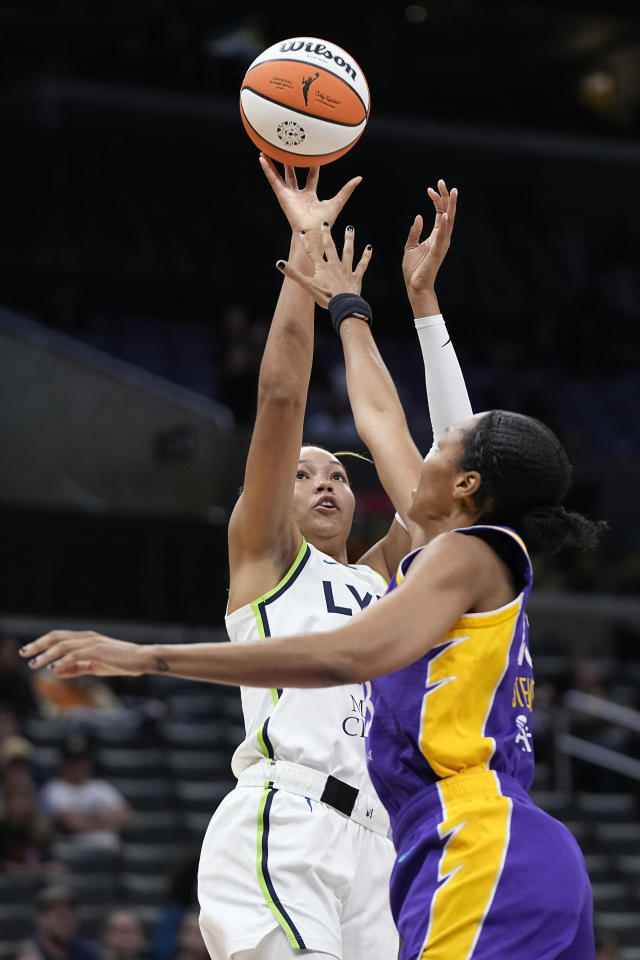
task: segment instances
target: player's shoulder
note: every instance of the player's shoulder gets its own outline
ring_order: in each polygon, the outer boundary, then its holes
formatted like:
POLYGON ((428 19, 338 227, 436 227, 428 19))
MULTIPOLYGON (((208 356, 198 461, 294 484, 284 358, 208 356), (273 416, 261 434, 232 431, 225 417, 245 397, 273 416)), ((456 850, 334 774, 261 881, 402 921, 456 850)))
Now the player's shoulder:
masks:
POLYGON ((490 572, 498 558, 492 546, 484 537, 471 535, 472 527, 463 531, 459 529, 446 531, 436 536, 418 552, 412 565, 416 571, 428 570, 430 576, 436 575, 443 579, 451 577, 472 580, 482 575, 483 571, 490 572))
POLYGON ((471 527, 467 528, 459 528, 446 531, 435 536, 423 549, 421 553, 426 556, 433 556, 459 558, 461 562, 467 557, 474 555, 482 555, 489 547, 487 541, 484 537, 474 535, 478 528, 471 527))

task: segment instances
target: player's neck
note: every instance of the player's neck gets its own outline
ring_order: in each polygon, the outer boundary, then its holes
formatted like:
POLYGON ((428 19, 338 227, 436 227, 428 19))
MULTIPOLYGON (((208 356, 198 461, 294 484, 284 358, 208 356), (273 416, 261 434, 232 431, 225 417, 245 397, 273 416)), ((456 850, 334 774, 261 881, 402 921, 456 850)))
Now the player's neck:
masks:
POLYGON ((478 519, 477 512, 469 513, 465 508, 442 517, 426 519, 421 525, 416 524, 412 532, 411 549, 426 545, 438 535, 457 529, 474 525, 478 519))
POLYGON ((337 562, 344 565, 348 565, 348 557, 346 544, 342 539, 332 538, 308 537, 307 541, 318 550, 327 555, 337 562))

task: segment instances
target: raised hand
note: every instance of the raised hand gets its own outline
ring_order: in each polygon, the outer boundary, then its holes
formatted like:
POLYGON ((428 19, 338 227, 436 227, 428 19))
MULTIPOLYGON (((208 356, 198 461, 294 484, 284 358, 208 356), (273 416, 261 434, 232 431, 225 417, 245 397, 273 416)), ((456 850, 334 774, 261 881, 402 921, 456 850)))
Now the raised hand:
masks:
POLYGON ((329 222, 325 220, 320 227, 321 249, 314 244, 306 231, 301 231, 301 240, 314 270, 313 276, 305 276, 292 264, 279 260, 276 265, 285 275, 293 280, 310 293, 318 305, 326 309, 333 296, 340 293, 351 293, 360 295, 362 279, 372 256, 372 247, 368 244, 355 268, 353 268, 355 231, 352 226, 346 227, 342 258, 340 258, 331 235, 329 222))
POLYGON ((259 162, 294 233, 298 235, 301 231, 312 232, 325 220, 331 227, 350 196, 361 181, 363 177, 356 177, 347 182, 334 197, 321 201, 316 194, 319 176, 319 167, 310 167, 304 187, 299 187, 294 166, 284 166, 284 179, 279 173, 273 161, 260 153, 259 162))
POLYGON ((430 235, 424 240, 420 240, 423 228, 423 219, 421 215, 417 215, 411 228, 405 245, 402 266, 403 274, 408 295, 415 309, 422 293, 433 294, 435 279, 449 247, 455 216, 458 192, 455 187, 449 192, 443 179, 438 181, 438 191, 429 186, 428 193, 433 202, 435 210, 435 221, 430 235))

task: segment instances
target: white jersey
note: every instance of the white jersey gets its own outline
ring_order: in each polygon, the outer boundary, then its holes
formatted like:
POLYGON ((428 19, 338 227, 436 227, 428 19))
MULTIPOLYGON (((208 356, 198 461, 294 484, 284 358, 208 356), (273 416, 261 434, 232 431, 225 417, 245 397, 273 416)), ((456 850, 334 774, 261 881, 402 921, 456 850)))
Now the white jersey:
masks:
MULTIPOLYGON (((316 689, 283 689, 240 688, 247 737, 232 756, 232 769, 236 777, 257 761, 267 758, 298 763, 335 777, 359 789, 374 792, 366 770, 364 739, 365 726, 371 720, 370 684, 353 684, 316 689)), ((224 617, 231 642, 240 643, 305 633, 315 633, 335 628, 382 596, 386 589, 386 580, 368 566, 340 564, 303 540, 302 546, 292 566, 278 584, 268 593, 224 617)))

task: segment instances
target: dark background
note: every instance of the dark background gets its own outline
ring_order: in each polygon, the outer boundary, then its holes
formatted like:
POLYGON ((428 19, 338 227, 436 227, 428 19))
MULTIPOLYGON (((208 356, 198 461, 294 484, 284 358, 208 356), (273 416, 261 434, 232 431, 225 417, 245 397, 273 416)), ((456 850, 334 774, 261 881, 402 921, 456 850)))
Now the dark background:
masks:
MULTIPOLYGON (((426 188, 442 177, 461 191, 452 249, 437 284, 440 302, 463 366, 475 410, 499 406, 539 415, 560 433, 577 466, 573 505, 610 521, 611 528, 597 557, 569 556, 539 563, 539 583, 568 589, 636 593, 640 563, 636 498, 639 473, 640 249, 640 11, 630 3, 458 2, 386 3, 378 11, 361 5, 242 4, 203 2, 0 2, 0 305, 149 370, 230 407, 236 419, 238 443, 228 468, 234 484, 239 479, 255 405, 257 363, 280 281, 273 263, 288 250, 287 228, 239 120, 238 91, 246 69, 262 48, 300 32, 338 42, 358 60, 369 82, 373 104, 366 132, 351 152, 321 171, 320 192, 327 195, 356 173, 364 177, 337 229, 354 222, 358 241, 375 247, 364 290, 375 309, 377 340, 396 380, 417 442, 426 451, 430 438, 425 412, 422 366, 400 270, 403 243, 415 212, 431 218, 426 188), (234 310, 254 360, 235 373, 230 360, 234 310)), ((4 608, 48 614, 111 615, 220 624, 226 573, 225 525, 203 517, 122 515, 115 503, 96 516, 85 510, 5 502, 1 513, 5 547, 4 608)), ((309 408, 309 439, 359 449, 338 378, 342 358, 319 313, 316 358, 309 408)), ((351 550, 378 533, 390 514, 369 467, 353 465, 361 511, 351 550)), ((211 490, 211 503, 226 516, 233 503, 228 491, 211 490)), ((9 413, 2 424, 11 456, 9 413)))

